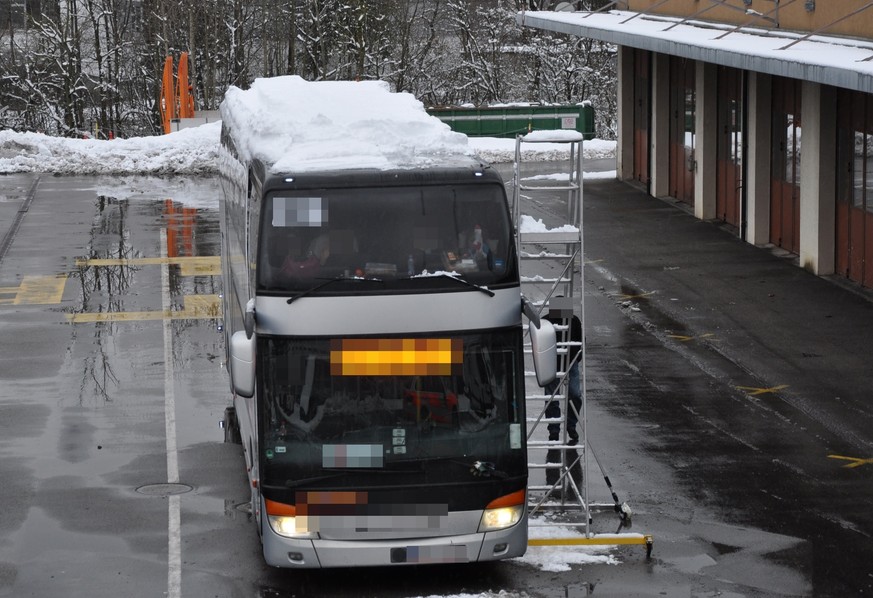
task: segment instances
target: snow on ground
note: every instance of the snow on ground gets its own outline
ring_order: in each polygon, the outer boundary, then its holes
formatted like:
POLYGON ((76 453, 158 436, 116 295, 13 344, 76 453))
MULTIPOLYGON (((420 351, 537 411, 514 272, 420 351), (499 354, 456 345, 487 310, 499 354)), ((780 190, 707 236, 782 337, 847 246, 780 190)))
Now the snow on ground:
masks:
MULTIPOLYGON (((212 175, 217 172, 220 131, 221 123, 215 122, 165 135, 111 140, 73 139, 47 136, 39 133, 19 133, 8 130, 0 131, 0 173, 39 172, 66 175, 132 174, 145 175, 212 175)), ((515 139, 481 138, 467 138, 466 148, 490 163, 508 163, 515 160, 515 139)), ((551 143, 523 144, 523 161, 569 160, 569 144, 551 143)), ((583 143, 583 158, 587 160, 615 157, 616 142, 594 139, 583 143)), ((427 129, 431 144, 453 144, 464 136, 452 133, 444 138, 445 129, 427 127, 411 116, 406 127, 427 129)), ((380 137, 386 142, 397 143, 411 151, 420 151, 403 144, 386 129, 385 118, 373 120, 365 125, 371 137, 380 137)), ((345 143, 341 136, 324 145, 334 148, 339 163, 348 158, 339 156, 339 149, 345 143)), ((351 130, 355 127, 348 122, 340 122, 337 126, 351 130)), ((325 166, 329 161, 330 153, 321 151, 325 166)), ((360 135, 360 131, 350 132, 348 140, 360 135)), ((318 149, 310 141, 309 149, 318 149)))
POLYGON ((220 123, 211 123, 166 135, 112 140, 74 139, 48 136, 40 133, 19 133, 8 130, 0 131, 0 174, 23 172, 43 172, 63 175, 86 174, 153 174, 160 175, 177 174, 188 175, 213 174, 217 169, 220 123))
MULTIPOLYGON (((555 546, 529 546, 524 556, 511 560, 546 571, 555 572, 569 571, 572 565, 591 564, 595 563, 604 564, 616 564, 620 563, 611 553, 611 548, 607 546, 559 545, 555 546)), ((534 539, 568 539, 585 537, 578 528, 550 525, 550 521, 541 517, 532 517, 529 522, 529 538, 534 539)))

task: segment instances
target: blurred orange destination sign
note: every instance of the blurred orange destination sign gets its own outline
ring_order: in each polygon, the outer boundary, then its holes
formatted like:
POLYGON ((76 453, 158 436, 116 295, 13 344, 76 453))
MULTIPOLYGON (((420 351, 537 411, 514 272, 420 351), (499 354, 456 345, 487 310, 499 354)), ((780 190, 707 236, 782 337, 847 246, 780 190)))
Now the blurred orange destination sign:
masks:
POLYGON ((332 341, 330 355, 331 374, 335 376, 447 376, 460 374, 463 360, 463 343, 461 339, 448 339, 444 338, 430 339, 374 339, 337 339, 332 341))

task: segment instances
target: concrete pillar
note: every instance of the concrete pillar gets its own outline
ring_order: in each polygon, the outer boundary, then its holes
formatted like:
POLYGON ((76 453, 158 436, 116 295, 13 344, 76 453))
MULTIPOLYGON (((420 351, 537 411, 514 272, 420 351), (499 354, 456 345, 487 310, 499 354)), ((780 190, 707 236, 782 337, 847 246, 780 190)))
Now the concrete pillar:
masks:
POLYGON ((694 185, 695 183, 695 200, 694 211, 697 218, 708 220, 716 217, 716 189, 717 179, 716 175, 717 127, 717 68, 714 64, 697 61, 696 66, 696 95, 695 126, 696 136, 694 185))
POLYGON ((754 72, 748 72, 748 98, 746 176, 746 238, 749 243, 756 245, 763 245, 769 243, 771 163, 771 128, 772 124, 771 109, 772 79, 770 75, 754 72))
POLYGON ((616 158, 618 178, 624 180, 633 180, 633 153, 634 133, 633 129, 634 107, 634 76, 633 49, 625 46, 618 46, 617 85, 617 104, 618 112, 617 116, 618 128, 617 154, 616 158))
POLYGON ((665 197, 669 195, 669 138, 670 116, 669 106, 670 92, 669 65, 669 55, 654 52, 653 57, 652 80, 652 109, 650 136, 650 157, 651 161, 650 194, 655 197, 665 197))
POLYGON ((804 81, 802 87, 802 119, 800 197, 800 244, 799 260, 802 267, 818 275, 833 274, 835 267, 835 209, 836 119, 836 94, 834 88, 816 83, 804 81))

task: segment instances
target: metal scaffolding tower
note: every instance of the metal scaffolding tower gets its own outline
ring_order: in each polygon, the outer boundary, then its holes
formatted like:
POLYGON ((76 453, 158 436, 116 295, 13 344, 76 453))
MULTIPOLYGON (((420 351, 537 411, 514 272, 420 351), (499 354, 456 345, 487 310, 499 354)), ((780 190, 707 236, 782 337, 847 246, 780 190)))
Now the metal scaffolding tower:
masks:
POLYGON ((583 136, 575 131, 559 130, 555 131, 538 131, 517 137, 512 189, 512 207, 517 228, 517 245, 524 294, 541 315, 548 309, 548 317, 555 326, 558 344, 558 380, 547 389, 539 387, 532 367, 526 355, 526 395, 528 411, 527 444, 531 480, 528 486, 528 509, 531 516, 548 512, 565 514, 557 525, 582 528, 586 537, 574 544, 644 544, 651 553, 652 537, 640 534, 592 534, 592 510, 613 509, 624 524, 629 522, 631 510, 619 500, 588 442, 585 322, 585 301, 583 289, 584 245, 582 204, 583 180, 583 136), (549 143, 566 144, 569 151, 568 171, 542 177, 524 176, 524 144, 549 143), (553 198, 566 193, 566 224, 551 229, 521 211, 522 199, 535 204, 545 193, 553 198), (589 501, 588 457, 597 462, 614 502, 597 504, 589 501), (568 392, 572 369, 578 370, 580 399, 577 410, 568 392), (578 441, 566 425, 570 410, 577 416, 578 441), (581 334, 573 339, 571 335, 573 315, 581 321, 581 334), (553 414, 555 401, 560 408, 560 415, 553 414), (554 434, 556 425, 561 428, 556 440, 554 434))

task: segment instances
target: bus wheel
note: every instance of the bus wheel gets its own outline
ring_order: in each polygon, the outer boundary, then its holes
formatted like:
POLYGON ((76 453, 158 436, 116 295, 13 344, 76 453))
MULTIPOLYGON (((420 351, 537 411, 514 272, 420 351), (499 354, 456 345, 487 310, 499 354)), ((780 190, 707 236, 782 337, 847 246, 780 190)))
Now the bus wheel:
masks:
POLYGON ((261 543, 263 543, 264 531, 264 526, 269 525, 263 513, 260 513, 260 497, 259 493, 252 492, 252 502, 253 516, 255 519, 256 529, 261 543))
POLYGON ((234 407, 227 407, 225 410, 223 424, 222 426, 224 430, 224 443, 230 443, 241 444, 241 436, 238 419, 234 407))

